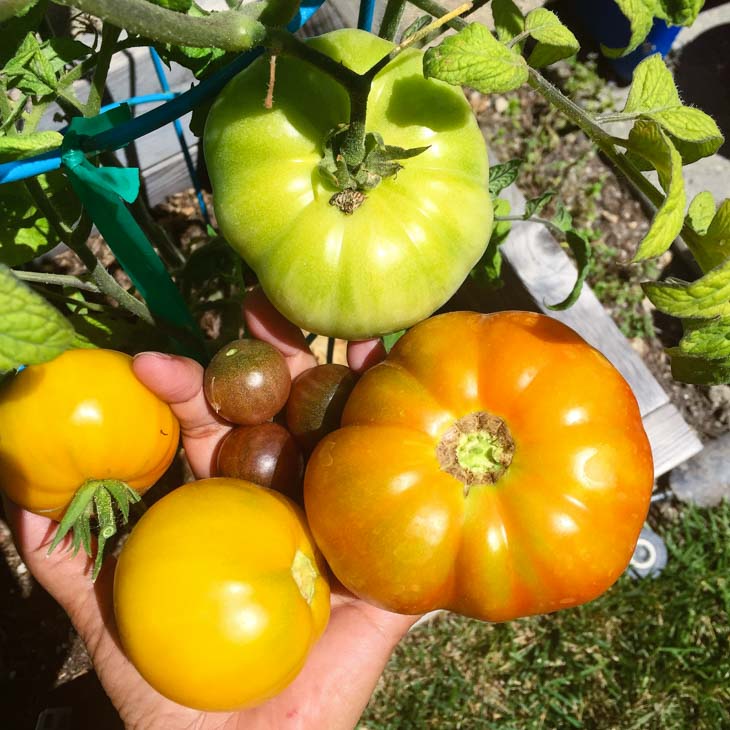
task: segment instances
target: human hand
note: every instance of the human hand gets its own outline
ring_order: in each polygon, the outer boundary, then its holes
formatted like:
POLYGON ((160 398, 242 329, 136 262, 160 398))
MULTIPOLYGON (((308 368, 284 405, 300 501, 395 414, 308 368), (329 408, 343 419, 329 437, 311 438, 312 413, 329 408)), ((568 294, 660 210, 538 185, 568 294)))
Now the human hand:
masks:
MULTIPOLYGON (((8 502, 5 511, 19 551, 31 573, 67 612, 86 645, 101 682, 128 728, 150 730, 205 729, 310 728, 334 730, 354 727, 368 701, 393 648, 418 617, 394 614, 375 608, 333 585, 331 618, 326 631, 312 651, 301 673, 281 694, 257 708, 229 713, 207 713, 186 708, 165 698, 148 685, 122 652, 114 624, 112 593, 115 560, 109 555, 95 585, 90 580, 91 562, 82 551, 74 558, 64 551, 68 541, 48 557, 47 550, 56 526, 51 520, 23 510, 8 502)), ((216 416, 203 395, 203 369, 199 364, 186 358, 146 352, 135 359, 134 370, 141 381, 170 405, 180 421, 186 456, 197 479, 210 476, 217 446, 232 426, 216 416)), ((259 291, 247 296, 244 311, 250 333, 273 344, 284 354, 293 377, 316 364, 299 330, 277 314, 259 291)), ((378 340, 348 344, 348 362, 355 371, 362 371, 384 357, 378 340)))

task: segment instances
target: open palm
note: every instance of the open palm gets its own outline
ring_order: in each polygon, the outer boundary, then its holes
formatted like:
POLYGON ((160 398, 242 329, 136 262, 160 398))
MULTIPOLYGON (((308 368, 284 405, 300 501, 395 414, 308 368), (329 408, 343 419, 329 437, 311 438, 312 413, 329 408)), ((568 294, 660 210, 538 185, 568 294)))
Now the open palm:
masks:
MULTIPOLYGON (((6 511, 19 551, 32 574, 66 610, 87 647, 100 680, 128 728, 155 730, 220 730, 268 728, 351 728, 356 724, 395 645, 417 617, 397 615, 376 608, 334 588, 331 617, 327 629, 311 653, 301 673, 284 692, 257 708, 229 713, 207 713, 191 710, 168 700, 150 687, 126 658, 120 646, 114 625, 112 591, 115 561, 109 557, 95 584, 90 581, 91 562, 82 552, 72 558, 60 549, 47 557, 47 549, 56 525, 49 520, 7 503, 6 511)), ((197 478, 209 477, 216 447, 231 427, 216 417, 203 396, 203 369, 191 359, 146 352, 135 359, 134 368, 138 378, 170 405, 180 421, 186 455, 197 478)), ((277 346, 285 356, 293 376, 316 364, 299 330, 279 316, 258 291, 246 298, 245 314, 250 333, 277 346)), ((382 358, 382 349, 375 341, 349 344, 348 359, 352 368, 360 371, 382 358)))

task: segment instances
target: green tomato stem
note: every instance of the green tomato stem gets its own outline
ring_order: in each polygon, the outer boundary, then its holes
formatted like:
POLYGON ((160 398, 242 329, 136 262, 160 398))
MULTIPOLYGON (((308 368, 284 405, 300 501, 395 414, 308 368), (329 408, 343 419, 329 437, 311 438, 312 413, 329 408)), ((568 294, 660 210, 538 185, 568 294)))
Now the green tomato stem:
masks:
POLYGON ((365 123, 368 99, 372 78, 367 74, 358 74, 350 69, 283 30, 269 29, 264 45, 273 53, 289 55, 306 61, 329 75, 344 87, 350 98, 350 115, 349 124, 342 146, 342 152, 348 165, 354 166, 363 161, 365 153, 365 123))
POLYGON ((128 523, 130 504, 139 502, 141 498, 137 492, 122 481, 88 479, 76 492, 60 522, 55 535, 49 547, 48 554, 52 553, 67 534, 72 536, 71 548, 75 556, 82 545, 89 557, 95 559, 91 580, 96 580, 102 566, 106 543, 117 531, 117 511, 119 511, 122 524, 128 523), (97 524, 97 545, 94 550, 91 540, 91 523, 95 516, 97 524))
POLYGON ((265 26, 245 11, 225 11, 212 13, 204 17, 196 17, 172 11, 145 0, 54 0, 59 4, 74 7, 128 31, 161 43, 202 48, 214 47, 229 51, 245 51, 261 44, 265 36, 265 26))
POLYGON ((100 108, 112 57, 116 50, 116 44, 121 32, 120 28, 105 22, 102 31, 102 37, 100 49, 96 57, 96 64, 88 97, 83 110, 84 116, 91 117, 98 115, 100 108))
POLYGON ((379 36, 387 40, 394 41, 405 9, 406 0, 388 0, 384 12, 379 31, 379 36))
POLYGON ((83 280, 71 275, 56 274, 41 272, 14 270, 13 272, 16 277, 20 279, 31 283, 70 287, 99 294, 99 289, 95 284, 83 280))

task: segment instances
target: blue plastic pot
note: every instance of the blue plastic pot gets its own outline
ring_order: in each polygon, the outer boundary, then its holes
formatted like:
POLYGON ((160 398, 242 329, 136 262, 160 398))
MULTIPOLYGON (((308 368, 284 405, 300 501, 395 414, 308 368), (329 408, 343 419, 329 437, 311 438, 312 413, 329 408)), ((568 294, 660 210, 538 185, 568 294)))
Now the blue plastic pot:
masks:
MULTIPOLYGON (((614 0, 595 0, 591 2, 577 0, 574 5, 587 31, 600 43, 611 48, 621 48, 627 46, 631 34, 629 22, 619 9, 614 0)), ((682 26, 668 26, 663 20, 655 19, 652 29, 643 43, 637 49, 627 56, 609 60, 617 74, 627 81, 631 80, 636 66, 645 58, 656 53, 666 56, 682 26)))

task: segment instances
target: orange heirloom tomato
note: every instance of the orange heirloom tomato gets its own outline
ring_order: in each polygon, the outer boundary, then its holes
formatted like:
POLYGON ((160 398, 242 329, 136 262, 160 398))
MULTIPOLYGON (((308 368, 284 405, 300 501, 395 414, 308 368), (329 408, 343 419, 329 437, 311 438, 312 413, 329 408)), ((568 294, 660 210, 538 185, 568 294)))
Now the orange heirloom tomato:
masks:
POLYGON ((347 402, 340 429, 322 439, 308 465, 304 485, 306 509, 313 535, 338 579, 357 596, 391 611, 414 614, 443 607, 482 620, 501 621, 577 605, 597 597, 617 579, 629 562, 648 509, 653 480, 652 456, 635 398, 625 380, 605 358, 565 325, 545 316, 520 311, 487 315, 458 312, 437 316, 414 327, 396 345, 386 360, 364 374, 347 402))
POLYGON ((329 616, 329 589, 324 566, 307 529, 302 512, 284 495, 239 479, 213 478, 190 483, 171 492, 151 507, 137 524, 125 544, 116 569, 114 587, 114 607, 120 638, 126 653, 143 677, 159 692, 182 705, 209 711, 232 710, 257 704, 281 692, 298 674, 315 642, 323 632, 329 616))
POLYGON ((170 408, 139 381, 132 370, 132 358, 124 353, 101 349, 77 349, 67 351, 49 362, 28 367, 10 379, 0 390, 0 487, 10 499, 25 509, 56 519, 61 517, 78 489, 88 480, 119 479, 141 495, 158 480, 170 464, 178 448, 179 424, 170 408))

